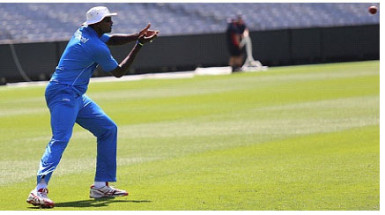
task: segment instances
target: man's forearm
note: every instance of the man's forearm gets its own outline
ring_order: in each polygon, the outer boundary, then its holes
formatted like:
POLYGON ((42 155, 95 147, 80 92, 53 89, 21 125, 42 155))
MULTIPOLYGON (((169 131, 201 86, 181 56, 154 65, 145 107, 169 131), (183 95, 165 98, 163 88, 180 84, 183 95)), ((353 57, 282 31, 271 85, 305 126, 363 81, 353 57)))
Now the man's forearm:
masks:
POLYGON ((129 54, 127 56, 119 65, 116 69, 111 72, 114 76, 119 78, 127 74, 128 70, 134 61, 138 52, 139 52, 143 44, 141 45, 137 43, 133 48, 129 54))
MULTIPOLYGON (((146 28, 146 32, 144 32, 144 30, 141 31, 136 38, 136 43, 133 48, 124 60, 112 71, 111 70, 111 74, 118 78, 121 77, 127 73, 130 67, 134 61, 138 52, 139 52, 144 43, 150 42, 157 37, 159 31, 151 31, 151 35, 146 37, 143 33, 147 33, 147 29, 150 27, 150 23, 146 28)), ((125 37, 127 42, 127 40, 135 38, 135 36, 130 36, 132 37, 125 37)))
POLYGON ((137 40, 139 35, 138 33, 134 34, 115 34, 111 36, 107 43, 107 45, 123 45, 137 40))

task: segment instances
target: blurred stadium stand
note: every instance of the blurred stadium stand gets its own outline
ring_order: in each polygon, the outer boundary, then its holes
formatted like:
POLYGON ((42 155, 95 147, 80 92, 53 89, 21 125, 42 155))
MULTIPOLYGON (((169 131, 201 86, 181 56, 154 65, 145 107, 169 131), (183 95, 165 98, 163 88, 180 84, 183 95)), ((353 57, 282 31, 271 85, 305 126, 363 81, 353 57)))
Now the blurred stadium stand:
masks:
MULTIPOLYGON (((0 86, 10 82, 48 80, 53 72, 68 41, 75 31, 86 19, 85 14, 89 8, 101 5, 107 6, 112 12, 117 12, 118 16, 113 18, 114 25, 112 33, 136 33, 150 22, 153 28, 161 31, 156 41, 143 49, 130 68, 130 74, 192 70, 198 67, 206 67, 227 66, 229 57, 225 34, 228 19, 241 14, 250 30, 250 36, 253 42, 253 56, 265 65, 274 66, 350 61, 379 60, 379 14, 374 15, 368 14, 368 6, 380 4, 362 3, 0 3, 0 86)), ((120 62, 127 54, 133 44, 129 44, 122 46, 110 46, 111 54, 120 62)), ((98 70, 93 74, 97 76, 110 75, 98 70)))
POLYGON ((130 32, 137 32, 150 21, 154 29, 160 30, 161 36, 174 35, 189 35, 225 32, 227 19, 241 13, 251 31, 258 31, 315 27, 324 27, 379 24, 379 16, 373 16, 367 13, 368 3, 247 3, 0 3, 0 43, 17 42, 58 41, 68 40, 76 29, 85 21, 85 13, 90 7, 101 5, 107 6, 110 10, 119 13, 113 20, 114 24, 113 33, 130 32))

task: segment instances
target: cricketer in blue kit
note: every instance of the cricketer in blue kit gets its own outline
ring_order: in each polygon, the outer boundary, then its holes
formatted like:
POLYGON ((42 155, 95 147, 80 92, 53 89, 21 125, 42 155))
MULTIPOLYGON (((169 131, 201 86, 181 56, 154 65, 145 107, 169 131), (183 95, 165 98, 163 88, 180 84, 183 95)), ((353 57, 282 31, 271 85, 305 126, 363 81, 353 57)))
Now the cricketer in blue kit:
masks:
POLYGON ((125 196, 129 194, 125 191, 109 186, 108 182, 116 182, 116 174, 117 126, 105 113, 100 107, 85 94, 91 77, 96 68, 100 66, 105 71, 116 77, 121 77, 127 73, 141 47, 146 43, 157 37, 158 31, 149 30, 150 24, 138 33, 127 35, 120 34, 108 35, 111 31, 113 23, 111 17, 118 14, 112 13, 105 7, 99 6, 90 9, 86 14, 87 20, 73 35, 64 51, 53 75, 46 88, 45 97, 51 116, 52 138, 48 144, 42 157, 37 175, 37 186, 29 194, 27 202, 33 205, 43 207, 54 207, 54 202, 47 197, 48 191, 47 186, 53 172, 56 168, 71 137, 73 129, 75 123, 88 130, 97 138, 97 157, 95 181, 90 190, 90 198, 125 196), (107 45, 122 45, 135 41, 135 45, 127 56, 120 64, 113 58, 107 45))

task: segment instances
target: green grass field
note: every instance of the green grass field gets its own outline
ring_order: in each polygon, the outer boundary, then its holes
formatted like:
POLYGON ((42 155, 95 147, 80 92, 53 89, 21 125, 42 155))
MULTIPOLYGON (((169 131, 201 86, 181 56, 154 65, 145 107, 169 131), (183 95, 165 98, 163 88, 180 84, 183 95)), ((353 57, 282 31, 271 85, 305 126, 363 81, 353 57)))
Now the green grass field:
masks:
MULTIPOLYGON (((93 183, 96 149, 96 138, 76 124, 72 138, 57 169, 51 178, 49 197, 57 204, 52 210, 313 210, 379 210, 380 200, 379 162, 380 158, 379 123, 379 61, 362 62, 269 68, 268 72, 245 73, 217 76, 203 76, 181 79, 128 81, 120 82, 91 83, 87 94, 102 107, 119 126, 118 145, 118 181, 114 185, 131 193, 128 197, 99 200, 89 199, 89 186, 93 183)), ((50 138, 49 113, 44 100, 44 86, 14 87, 0 87, 0 187, 2 191, 0 203, 0 210, 37 210, 25 202, 30 191, 35 185, 35 177, 39 161, 50 138)))

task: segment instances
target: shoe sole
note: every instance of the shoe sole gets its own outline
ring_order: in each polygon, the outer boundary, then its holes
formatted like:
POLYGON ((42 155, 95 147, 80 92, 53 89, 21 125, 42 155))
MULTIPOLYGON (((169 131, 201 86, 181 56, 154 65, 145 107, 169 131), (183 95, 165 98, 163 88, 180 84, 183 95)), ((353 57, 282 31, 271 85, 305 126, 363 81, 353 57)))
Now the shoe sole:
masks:
POLYGON ((101 197, 97 196, 90 196, 92 195, 88 196, 91 198, 98 199, 105 198, 109 198, 120 197, 127 196, 130 194, 126 193, 124 194, 118 195, 104 196, 99 196, 101 197))
POLYGON ((32 200, 28 201, 28 199, 26 202, 33 205, 33 206, 37 206, 43 208, 53 208, 54 206, 54 204, 38 204, 36 203, 32 200))
POLYGON ((35 203, 37 202, 33 200, 35 199, 27 199, 26 202, 35 206, 37 206, 43 208, 52 208, 54 207, 54 203, 52 202, 53 203, 44 202, 44 204, 35 203))

